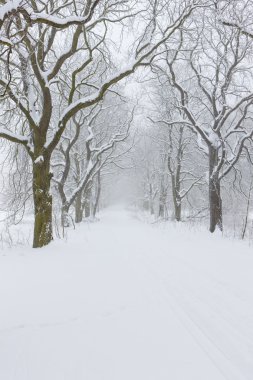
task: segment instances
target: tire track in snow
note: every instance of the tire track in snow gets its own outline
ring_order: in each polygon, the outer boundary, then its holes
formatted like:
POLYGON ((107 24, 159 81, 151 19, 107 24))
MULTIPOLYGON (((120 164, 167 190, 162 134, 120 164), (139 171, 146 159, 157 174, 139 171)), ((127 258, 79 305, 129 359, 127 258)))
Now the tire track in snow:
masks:
POLYGON ((158 294, 163 302, 166 301, 166 302, 173 313, 178 319, 183 327, 192 337, 201 349, 207 356, 213 364, 226 380, 246 380, 238 368, 234 366, 231 360, 223 350, 215 342, 196 320, 196 315, 194 316, 182 303, 177 300, 183 295, 175 292, 175 289, 170 288, 170 290, 164 287, 163 280, 165 279, 157 272, 146 263, 141 262, 143 267, 144 265, 147 278, 159 285, 158 294))
MULTIPOLYGON (((185 307, 192 309, 193 315, 197 314, 204 324, 206 324, 207 318, 200 313, 204 311, 209 312, 208 321, 210 321, 210 316, 213 315, 219 320, 219 324, 209 324, 209 327, 217 333, 226 338, 226 342, 222 341, 230 348, 232 344, 237 358, 241 357, 242 361, 245 361, 245 357, 243 357, 241 352, 238 348, 238 340, 244 344, 248 348, 251 353, 253 353, 253 341, 248 338, 248 332, 242 333, 241 329, 239 329, 237 323, 241 316, 234 318, 233 310, 230 307, 236 305, 236 310, 240 309, 244 306, 248 306, 248 303, 228 288, 226 284, 223 286, 215 276, 208 272, 203 273, 197 268, 186 260, 185 262, 181 257, 170 254, 174 261, 178 262, 180 266, 188 269, 189 270, 187 274, 189 278, 195 278, 197 273, 201 279, 200 283, 202 289, 204 284, 207 292, 205 298, 199 294, 198 289, 180 286, 177 281, 176 287, 172 282, 168 276, 163 278, 164 285, 168 287, 173 287, 174 291, 178 290, 181 300, 184 299, 185 307), (197 302, 196 307, 189 302, 189 299, 195 299, 197 302), (212 302, 208 302, 210 293, 210 288, 212 291, 211 295, 212 299, 212 302), (222 314, 218 311, 222 306, 222 314), (220 300, 214 304, 214 300, 220 300), (239 306, 237 301, 242 302, 239 306), (215 288, 218 282, 218 289, 215 288), (227 302, 229 298, 231 302, 227 302), (225 333, 227 329, 229 332, 225 333), (226 311, 227 308, 230 311, 226 311)), ((252 357, 249 353, 251 368, 253 367, 252 357)), ((250 380, 252 379, 252 371, 250 378, 250 380)))

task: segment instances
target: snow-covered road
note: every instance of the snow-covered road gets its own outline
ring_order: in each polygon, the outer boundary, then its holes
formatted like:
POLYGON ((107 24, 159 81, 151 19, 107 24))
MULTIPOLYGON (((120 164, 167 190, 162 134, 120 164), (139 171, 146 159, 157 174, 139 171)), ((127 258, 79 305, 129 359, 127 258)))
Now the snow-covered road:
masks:
POLYGON ((186 226, 172 224, 150 225, 141 221, 126 211, 110 210, 103 214, 99 223, 84 224, 71 233, 67 242, 59 241, 40 251, 17 249, 0 253, 0 380, 217 380, 253 380, 253 249, 242 243, 211 236, 205 231, 189 231, 186 226))

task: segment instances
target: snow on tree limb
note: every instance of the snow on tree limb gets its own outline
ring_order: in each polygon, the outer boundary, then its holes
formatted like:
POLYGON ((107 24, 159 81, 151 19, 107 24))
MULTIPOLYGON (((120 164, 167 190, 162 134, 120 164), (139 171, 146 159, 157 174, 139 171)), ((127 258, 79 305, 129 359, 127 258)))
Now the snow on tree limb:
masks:
POLYGON ((176 21, 166 29, 165 35, 157 42, 153 44, 149 44, 139 51, 139 54, 134 61, 117 73, 103 83, 98 91, 94 94, 92 96, 81 98, 69 105, 62 114, 58 123, 58 130, 55 134, 51 142, 47 143, 47 149, 53 149, 58 143, 67 123, 75 114, 81 110, 94 105, 103 99, 103 97, 108 89, 115 84, 119 82, 123 79, 134 73, 137 68, 143 66, 149 66, 157 49, 173 35, 190 15, 195 7, 200 6, 193 2, 194 5, 189 6, 185 8, 182 14, 178 17, 176 21))
POLYGON ((4 128, 0 128, 0 138, 4 138, 12 142, 23 145, 32 153, 32 149, 29 143, 29 139, 19 134, 13 133, 10 131, 4 128))
POLYGON ((16 12, 21 5, 23 1, 24 0, 7 0, 5 3, 1 4, 0 9, 0 21, 4 21, 4 19, 10 15, 10 13, 16 12))

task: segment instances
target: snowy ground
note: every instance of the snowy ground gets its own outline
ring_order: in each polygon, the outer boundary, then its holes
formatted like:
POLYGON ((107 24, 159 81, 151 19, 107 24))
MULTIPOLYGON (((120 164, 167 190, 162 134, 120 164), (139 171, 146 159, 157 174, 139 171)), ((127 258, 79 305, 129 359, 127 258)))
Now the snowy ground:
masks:
POLYGON ((218 380, 253 380, 253 250, 242 243, 211 236, 206 232, 190 231, 184 226, 147 224, 125 211, 110 210, 102 215, 100 223, 84 224, 71 234, 68 241, 53 242, 50 247, 36 251, 20 248, 0 252, 0 380, 218 380))

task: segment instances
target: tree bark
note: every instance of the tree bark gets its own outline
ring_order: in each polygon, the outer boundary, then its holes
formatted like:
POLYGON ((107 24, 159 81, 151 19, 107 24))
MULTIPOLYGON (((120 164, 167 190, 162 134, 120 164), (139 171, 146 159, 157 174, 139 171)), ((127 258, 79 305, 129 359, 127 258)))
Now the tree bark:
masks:
POLYGON ((92 184, 90 183, 87 188, 84 194, 84 214, 85 218, 89 218, 91 215, 91 198, 92 184))
POLYGON ((178 222, 182 221, 181 220, 181 212, 182 206, 181 208, 181 203, 177 204, 179 203, 175 204, 175 220, 178 222))
POLYGON ((95 218, 98 208, 101 192, 101 176, 100 171, 98 171, 97 178, 97 183, 96 192, 95 201, 92 211, 92 216, 95 218))
POLYGON ((90 200, 86 200, 85 203, 84 210, 85 216, 85 218, 89 218, 91 214, 90 205, 90 200))
POLYGON ((70 226, 70 220, 69 211, 70 205, 66 203, 64 204, 63 205, 61 209, 61 224, 63 228, 65 228, 70 226))
POLYGON ((81 193, 77 195, 75 202, 75 222, 77 223, 81 223, 83 219, 83 213, 82 196, 82 191, 81 193))
POLYGON ((34 210, 35 217, 34 230, 34 234, 33 247, 36 248, 42 247, 48 244, 53 240, 52 223, 52 196, 50 193, 50 186, 52 175, 50 172, 50 160, 40 155, 40 158, 33 163, 33 188, 34 210))
POLYGON ((209 147, 209 197, 210 219, 210 224, 209 229, 212 234, 215 231, 217 227, 222 231, 223 230, 222 209, 221 187, 220 185, 219 172, 216 171, 215 168, 218 162, 218 150, 213 147, 209 147))
POLYGON ((166 217, 166 207, 167 191, 164 184, 164 175, 162 175, 161 179, 160 192, 159 201, 159 205, 158 216, 165 220, 166 217))
MULTIPOLYGON (((178 169, 177 174, 177 176, 176 176, 171 172, 172 193, 173 198, 174 210, 174 217, 177 222, 180 222, 181 220, 182 204, 182 200, 180 196, 180 172, 178 169)), ((181 165, 179 169, 181 170, 181 165)))

